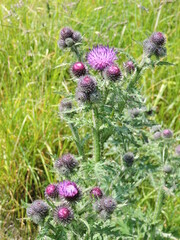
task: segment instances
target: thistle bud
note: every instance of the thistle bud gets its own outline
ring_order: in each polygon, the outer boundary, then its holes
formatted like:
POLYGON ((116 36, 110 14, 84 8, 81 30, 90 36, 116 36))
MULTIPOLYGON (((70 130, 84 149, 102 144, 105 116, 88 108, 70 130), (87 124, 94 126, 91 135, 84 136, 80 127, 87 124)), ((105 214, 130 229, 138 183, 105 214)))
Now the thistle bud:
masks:
POLYGON ((104 75, 106 79, 107 78, 109 80, 114 81, 118 81, 122 76, 122 74, 118 66, 113 64, 114 65, 107 66, 104 71, 104 75))
POLYGON ((65 154, 60 158, 56 160, 54 166, 56 170, 59 170, 57 171, 61 173, 65 170, 64 169, 68 170, 63 173, 67 173, 73 170, 78 164, 78 163, 74 156, 73 155, 68 153, 69 154, 65 154))
POLYGON ((108 213, 112 213, 116 207, 117 203, 116 203, 115 199, 114 199, 111 197, 103 197, 101 200, 101 205, 103 210, 104 210, 108 213))
POLYGON ((88 93, 93 93, 96 89, 97 83, 94 77, 90 76, 91 75, 88 75, 81 77, 78 83, 78 89, 83 92, 88 93))
POLYGON ((54 219, 57 224, 62 223, 62 224, 66 224, 70 223, 70 221, 74 218, 72 209, 66 204, 63 204, 55 208, 54 213, 54 219))
POLYGON ((59 111, 62 113, 68 110, 71 110, 72 108, 72 102, 65 98, 61 101, 61 102, 59 106, 59 111))
POLYGON ((99 187, 94 187, 90 192, 90 193, 91 198, 99 199, 100 198, 103 196, 103 193, 99 187))
POLYGON ((163 167, 163 171, 166 173, 171 173, 173 169, 172 168, 170 165, 166 165, 163 167))
POLYGON ((135 67, 133 62, 131 61, 126 61, 128 62, 124 63, 124 67, 126 72, 130 74, 131 74, 135 71, 135 67))
POLYGON ((27 216, 31 218, 34 223, 38 224, 42 222, 48 214, 49 212, 49 207, 45 201, 41 200, 35 200, 27 209, 27 216))
POLYGON ((169 129, 165 129, 165 131, 164 129, 162 133, 164 138, 171 138, 173 136, 173 132, 169 129))
POLYGON ((167 49, 164 47, 158 47, 155 52, 155 56, 159 58, 164 57, 167 55, 167 49))
POLYGON ((87 74, 87 67, 81 62, 77 62, 75 63, 71 66, 70 71, 72 75, 78 78, 87 74))
POLYGON ((128 152, 124 154, 126 155, 123 156, 123 159, 127 166, 132 166, 132 165, 134 161, 134 154, 132 152, 128 152))
POLYGON ((178 145, 175 149, 175 153, 179 156, 180 156, 180 145, 178 145))
POLYGON ((156 140, 157 140, 161 138, 162 136, 161 132, 155 132, 153 136, 155 141, 156 140))
POLYGON ((59 39, 58 42, 58 47, 61 49, 65 49, 67 46, 64 40, 63 39, 59 39))
POLYGON ((45 192, 45 197, 48 199, 54 199, 58 198, 58 195, 57 184, 50 184, 46 187, 45 192))
POLYGON ((73 37, 74 42, 81 42, 82 40, 82 36, 80 32, 76 31, 73 33, 72 39, 73 37))
POLYGON ((72 47, 74 44, 74 42, 72 38, 66 38, 65 41, 66 46, 68 47, 72 47))
POLYGON ((155 44, 151 41, 149 39, 145 39, 147 40, 144 40, 143 45, 144 54, 148 57, 150 57, 155 54, 155 52, 157 48, 155 44))
POLYGON ((67 27, 64 27, 60 32, 60 38, 62 38, 64 40, 68 38, 71 38, 74 32, 71 28, 67 27))
POLYGON ((76 91, 76 100, 80 102, 80 103, 84 103, 89 101, 90 99, 90 98, 89 94, 79 90, 78 88, 76 91))
POLYGON ((166 40, 166 39, 163 33, 160 32, 156 32, 152 34, 150 38, 152 42, 158 46, 161 46, 165 44, 166 40))

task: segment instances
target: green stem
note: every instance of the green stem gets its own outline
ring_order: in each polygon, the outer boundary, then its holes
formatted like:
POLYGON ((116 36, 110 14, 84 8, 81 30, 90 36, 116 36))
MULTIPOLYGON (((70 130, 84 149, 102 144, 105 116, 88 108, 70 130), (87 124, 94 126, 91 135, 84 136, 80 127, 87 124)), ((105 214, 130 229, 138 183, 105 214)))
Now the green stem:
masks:
POLYGON ((70 128, 75 142, 80 156, 81 156, 83 160, 85 159, 83 147, 81 143, 81 142, 77 129, 74 125, 75 124, 69 123, 69 126, 70 128))
POLYGON ((82 55, 79 51, 77 47, 78 46, 73 46, 71 49, 75 54, 78 59, 78 61, 82 61, 82 55))
POLYGON ((92 110, 93 126, 93 137, 94 153, 94 160, 97 162, 101 161, 100 160, 100 141, 99 126, 98 112, 97 107, 94 107, 92 110))

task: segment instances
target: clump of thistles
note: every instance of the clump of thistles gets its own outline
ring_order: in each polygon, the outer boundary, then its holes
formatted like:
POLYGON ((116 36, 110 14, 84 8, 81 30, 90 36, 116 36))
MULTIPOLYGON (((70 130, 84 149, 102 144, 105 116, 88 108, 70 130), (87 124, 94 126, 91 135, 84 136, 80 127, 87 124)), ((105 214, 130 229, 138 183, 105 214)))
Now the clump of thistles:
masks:
POLYGON ((59 38, 58 42, 58 46, 62 49, 69 47, 71 47, 75 44, 79 42, 81 42, 82 38, 81 34, 80 33, 75 31, 68 27, 63 27, 65 28, 61 29, 59 38))
POLYGON ((54 211, 54 219, 57 224, 67 224, 74 218, 72 209, 66 204, 62 204, 62 205, 56 207, 54 211))
POLYGON ((98 187, 93 187, 95 188, 91 189, 90 193, 90 197, 93 198, 97 199, 102 198, 103 194, 102 190, 98 187))
POLYGON ((126 61, 128 62, 124 63, 124 67, 126 72, 130 74, 131 74, 135 71, 135 67, 133 62, 131 61, 126 61))
POLYGON ((173 132, 169 129, 164 129, 162 132, 163 137, 166 138, 171 138, 173 136, 173 132))
POLYGON ((85 63, 79 62, 74 63, 71 67, 70 70, 71 75, 78 78, 87 74, 87 67, 83 64, 85 63))
POLYGON ((132 152, 128 152, 124 154, 123 159, 127 166, 132 166, 132 165, 134 161, 134 154, 132 152))
POLYGON ((159 57, 163 57, 166 56, 167 52, 166 48, 164 46, 166 39, 163 33, 159 32, 156 32, 152 34, 148 39, 144 40, 143 45, 144 52, 147 57, 152 57, 150 56, 154 55, 159 58, 159 57))
POLYGON ((113 64, 109 66, 108 66, 104 69, 104 73, 103 74, 106 79, 113 81, 118 81, 122 76, 121 70, 120 69, 117 65, 113 64))
POLYGON ((57 171, 61 173, 62 171, 63 173, 65 169, 67 172, 72 171, 77 165, 78 167, 78 162, 72 154, 68 153, 69 154, 65 154, 60 158, 56 160, 54 166, 57 171))
POLYGON ((72 182, 68 180, 64 180, 64 181, 59 183, 58 186, 59 196, 70 202, 73 202, 79 200, 80 196, 81 198, 81 194, 80 190, 77 186, 75 182, 72 182))
POLYGON ((48 214, 49 212, 49 207, 45 201, 41 200, 35 200, 27 209, 27 216, 31 218, 34 223, 38 224, 42 222, 48 214))
POLYGON ((102 71, 103 70, 108 66, 114 64, 114 61, 117 60, 116 51, 115 52, 114 48, 110 48, 107 46, 99 45, 95 47, 87 54, 87 60, 89 64, 93 69, 102 71))
POLYGON ((57 199, 59 194, 58 195, 58 191, 57 184, 50 184, 46 187, 45 192, 45 197, 48 199, 57 199))

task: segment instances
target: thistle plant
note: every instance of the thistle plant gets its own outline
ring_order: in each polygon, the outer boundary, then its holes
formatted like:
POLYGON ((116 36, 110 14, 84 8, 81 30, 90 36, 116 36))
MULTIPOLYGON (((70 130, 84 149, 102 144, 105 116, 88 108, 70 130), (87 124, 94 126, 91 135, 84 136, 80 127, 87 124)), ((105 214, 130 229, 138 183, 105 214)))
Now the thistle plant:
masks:
POLYGON ((166 55, 166 39, 164 34, 159 32, 154 33, 142 42, 143 50, 142 61, 138 62, 128 53, 116 48, 102 45, 97 45, 87 52, 82 46, 82 35, 67 26, 61 30, 58 45, 62 51, 71 51, 76 58, 69 69, 71 78, 75 83, 75 93, 68 94, 61 102, 59 108, 59 114, 61 121, 69 126, 77 149, 76 153, 67 153, 54 160, 54 168, 58 181, 50 184, 45 188, 45 200, 36 200, 27 209, 27 216, 39 225, 39 239, 153 239, 177 239, 170 233, 164 232, 162 211, 166 196, 172 187, 176 186, 172 191, 176 191, 178 178, 175 166, 179 165, 180 148, 170 129, 164 129, 155 123, 151 110, 147 110, 146 103, 139 90, 140 78, 146 69, 156 68, 162 65, 172 65, 160 59, 166 55), (151 190, 154 194, 153 204, 149 205, 143 197, 142 189, 149 181, 151 190), (128 60, 124 63, 120 63, 119 55, 124 55, 128 60), (37 201, 41 202, 38 206, 37 201))

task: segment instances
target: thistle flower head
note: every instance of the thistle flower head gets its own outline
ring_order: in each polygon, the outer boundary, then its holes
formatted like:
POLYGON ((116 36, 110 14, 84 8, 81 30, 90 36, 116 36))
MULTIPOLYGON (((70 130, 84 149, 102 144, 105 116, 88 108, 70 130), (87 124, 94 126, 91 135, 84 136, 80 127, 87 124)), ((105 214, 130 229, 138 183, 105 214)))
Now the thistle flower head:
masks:
POLYGON ((47 199, 51 198, 49 199, 54 199, 58 198, 58 195, 57 184, 50 184, 46 187, 45 192, 45 196, 47 199))
POLYGON ((57 224, 59 223, 66 224, 68 223, 74 218, 72 209, 66 204, 62 204, 62 205, 56 207, 54 211, 54 219, 57 224))
POLYGON ((173 136, 173 132, 169 129, 164 129, 162 133, 164 138, 171 138, 173 136))
POLYGON ((132 74, 134 72, 135 68, 134 63, 131 61, 126 61, 128 62, 124 63, 124 67, 126 72, 130 74, 132 74))
POLYGON ((116 207, 117 203, 116 204, 116 200, 111 197, 103 197, 101 200, 102 209, 103 209, 108 213, 112 213, 116 207))
POLYGON ((165 44, 166 40, 166 39, 163 33, 159 32, 155 32, 151 35, 150 39, 152 42, 158 46, 161 46, 165 44))
POLYGON ((78 90, 86 93, 93 93, 96 89, 97 83, 94 77, 93 77, 89 75, 85 75, 87 76, 83 76, 79 79, 78 86, 78 90))
POLYGON ((132 166, 132 165, 134 161, 134 154, 132 152, 128 152, 124 154, 123 158, 124 162, 128 165, 126 166, 132 166))
POLYGON ((108 66, 113 64, 115 60, 117 60, 116 52, 115 52, 114 48, 110 48, 107 46, 99 45, 90 50, 90 51, 87 55, 87 60, 89 64, 93 69, 102 71, 103 70, 108 66))
POLYGON ((76 100, 80 102, 80 103, 84 103, 89 101, 90 99, 90 95, 87 93, 82 91, 77 88, 76 91, 76 100))
POLYGON ((61 102, 59 106, 59 111, 62 113, 65 111, 73 109, 72 108, 72 102, 69 100, 65 98, 61 101, 61 102))
POLYGON ((60 38, 58 41, 58 47, 61 49, 65 49, 67 46, 64 40, 60 38))
POLYGON ((175 149, 175 153, 179 156, 180 156, 180 145, 178 145, 175 149))
POLYGON ((93 187, 95 188, 91 189, 90 194, 91 198, 99 199, 100 198, 103 196, 103 193, 99 187, 93 187))
POLYGON ((171 173, 173 169, 172 168, 170 165, 166 165, 163 167, 163 171, 166 173, 171 173))
POLYGON ((54 164, 54 167, 58 172, 63 173, 67 173, 73 170, 78 164, 77 160, 75 159, 74 155, 67 153, 69 154, 64 154, 61 158, 57 159, 54 164))
POLYGON ((72 39, 76 42, 81 42, 82 40, 82 36, 80 32, 76 31, 75 31, 72 36, 72 39))
POLYGON ((144 54, 148 57, 150 57, 155 54, 155 52, 157 48, 156 44, 153 43, 150 39, 146 39, 145 41, 144 39, 143 46, 144 54))
POLYGON ((65 198, 66 200, 70 201, 74 201, 78 200, 78 199, 80 196, 80 191, 76 184, 77 183, 72 182, 68 180, 66 180, 64 181, 59 183, 58 187, 59 193, 60 196, 65 198))
POLYGON ((62 38, 64 40, 68 38, 71 38, 74 32, 70 27, 65 27, 61 29, 60 34, 60 38, 62 38))
POLYGON ((161 138, 162 136, 161 132, 157 131, 158 132, 155 132, 153 136, 155 141, 156 140, 157 140, 161 138))
POLYGON ((43 221, 48 214, 49 212, 49 207, 45 201, 41 200, 35 200, 27 209, 27 216, 31 218, 34 223, 38 224, 43 221))
POLYGON ((112 81, 118 81, 122 76, 121 70, 120 69, 117 65, 113 64, 109 66, 107 66, 104 70, 104 74, 105 78, 106 78, 112 81))
POLYGON ((81 62, 77 62, 75 63, 71 66, 70 71, 72 75, 78 78, 87 74, 87 67, 81 62))

